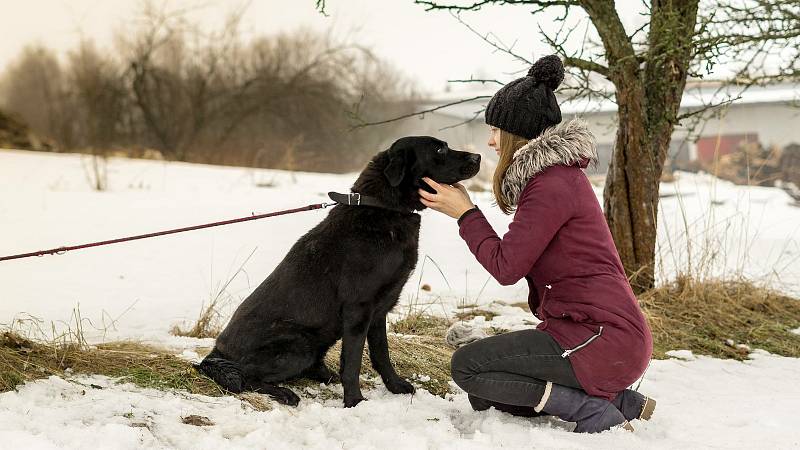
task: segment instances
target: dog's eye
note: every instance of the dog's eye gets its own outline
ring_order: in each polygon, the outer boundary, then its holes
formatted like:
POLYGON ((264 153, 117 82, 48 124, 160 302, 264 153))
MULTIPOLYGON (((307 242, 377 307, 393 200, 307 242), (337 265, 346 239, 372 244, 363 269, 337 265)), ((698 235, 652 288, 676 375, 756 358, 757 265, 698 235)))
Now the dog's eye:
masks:
POLYGON ((439 155, 443 155, 445 154, 447 149, 446 146, 443 146, 437 149, 437 154, 439 155))

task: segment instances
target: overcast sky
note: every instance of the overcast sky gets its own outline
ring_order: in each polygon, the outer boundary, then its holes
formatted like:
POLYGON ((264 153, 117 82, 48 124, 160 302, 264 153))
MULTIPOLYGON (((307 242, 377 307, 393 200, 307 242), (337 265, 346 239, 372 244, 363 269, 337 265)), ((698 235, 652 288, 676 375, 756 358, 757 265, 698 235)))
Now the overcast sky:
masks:
MULTIPOLYGON (((332 29, 335 35, 348 38, 370 48, 428 92, 442 92, 448 79, 461 79, 473 76, 510 80, 525 67, 505 54, 496 52, 445 11, 426 12, 423 6, 414 4, 412 0, 327 0, 327 17, 316 11, 314 0, 234 0, 222 1, 170 0, 169 8, 191 7, 193 20, 210 27, 218 27, 226 15, 239 5, 250 4, 244 17, 244 29, 251 34, 271 34, 304 26, 321 31, 332 29)), ((26 44, 39 43, 62 52, 74 48, 81 37, 90 38, 101 47, 111 47, 114 33, 131 28, 130 22, 141 8, 141 0, 0 0, 2 19, 0 23, 0 71, 10 62, 26 44)), ((492 32, 508 44, 516 42, 515 51, 529 59, 541 57, 549 51, 541 41, 537 26, 554 31, 553 15, 532 16, 525 7, 501 6, 464 14, 464 20, 483 33, 492 32)), ((640 26, 643 20, 638 11, 642 8, 641 0, 617 0, 617 7, 627 29, 632 30, 640 26)))

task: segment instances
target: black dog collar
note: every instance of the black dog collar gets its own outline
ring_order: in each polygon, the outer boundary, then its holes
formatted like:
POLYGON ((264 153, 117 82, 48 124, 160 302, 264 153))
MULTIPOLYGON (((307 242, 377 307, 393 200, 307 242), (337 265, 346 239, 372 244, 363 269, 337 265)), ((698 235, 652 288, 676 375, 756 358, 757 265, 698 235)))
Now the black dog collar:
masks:
POLYGON ((406 213, 409 213, 410 211, 386 205, 376 198, 358 193, 343 194, 335 192, 328 192, 329 198, 338 204, 354 206, 371 206, 394 211, 406 213))

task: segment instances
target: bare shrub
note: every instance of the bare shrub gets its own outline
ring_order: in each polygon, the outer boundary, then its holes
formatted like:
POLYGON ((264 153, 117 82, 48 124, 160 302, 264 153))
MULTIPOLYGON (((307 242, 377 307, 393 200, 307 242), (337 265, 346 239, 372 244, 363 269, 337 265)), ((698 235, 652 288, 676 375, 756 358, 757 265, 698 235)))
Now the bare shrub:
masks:
POLYGON ((48 49, 32 47, 25 50, 4 74, 0 85, 6 106, 29 122, 34 131, 54 140, 63 149, 104 155, 122 150, 135 157, 141 148, 155 149, 167 159, 217 164, 334 172, 356 170, 384 144, 395 125, 354 129, 355 125, 377 114, 412 109, 413 88, 367 48, 306 29, 245 41, 239 27, 244 10, 232 13, 221 29, 207 30, 189 21, 185 12, 169 11, 153 2, 145 3, 135 27, 120 31, 113 51, 100 51, 89 41, 82 42, 61 65, 48 49))

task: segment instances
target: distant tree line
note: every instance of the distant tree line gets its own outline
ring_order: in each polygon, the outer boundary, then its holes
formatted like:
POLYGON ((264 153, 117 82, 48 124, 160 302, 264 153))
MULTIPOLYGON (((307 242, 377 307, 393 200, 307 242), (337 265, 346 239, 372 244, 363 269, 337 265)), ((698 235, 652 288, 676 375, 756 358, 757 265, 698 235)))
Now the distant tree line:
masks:
POLYGON ((91 41, 85 41, 62 60, 44 47, 27 47, 0 77, 0 106, 26 121, 34 132, 51 142, 54 149, 61 151, 82 151, 98 154, 121 152, 135 156, 156 150, 169 160, 304 170, 339 171, 356 170, 389 139, 396 125, 354 128, 374 117, 406 113, 414 110, 414 88, 365 47, 336 41, 329 35, 302 30, 287 34, 244 40, 239 30, 240 15, 231 17, 220 31, 209 32, 191 24, 182 14, 170 15, 147 7, 140 25, 132 34, 127 30, 116 39, 113 52, 99 50, 91 41))

